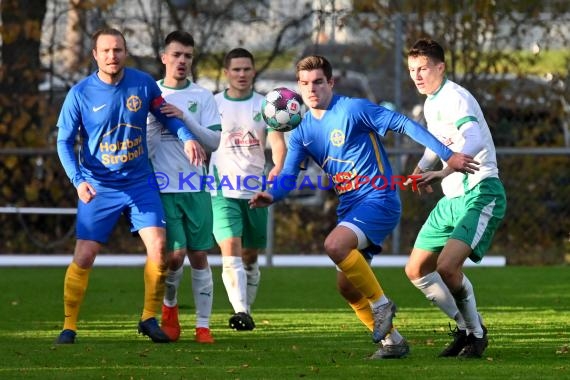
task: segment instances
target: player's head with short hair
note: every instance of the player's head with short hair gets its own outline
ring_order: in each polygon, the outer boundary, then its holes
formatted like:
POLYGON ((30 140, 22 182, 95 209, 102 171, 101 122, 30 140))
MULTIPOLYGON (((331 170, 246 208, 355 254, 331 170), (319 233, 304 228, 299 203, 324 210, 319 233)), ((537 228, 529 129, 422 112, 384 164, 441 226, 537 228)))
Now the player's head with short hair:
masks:
POLYGON ((324 57, 319 55, 313 55, 302 58, 297 64, 296 67, 296 77, 299 81, 299 71, 305 71, 322 70, 328 82, 332 79, 332 66, 328 60, 324 57))
POLYGON ((435 63, 445 63, 445 56, 443 47, 439 43, 432 39, 424 38, 416 41, 408 51, 408 57, 418 57, 423 56, 427 57, 435 63))
POLYGON ((416 86, 417 90, 422 94, 427 95, 435 94, 441 87, 445 81, 446 75, 445 73, 446 69, 444 51, 440 44, 433 40, 425 38, 415 42, 409 50, 407 59, 408 63, 408 68, 410 76, 416 86))
POLYGON ((173 42, 177 42, 183 45, 184 46, 189 46, 193 47, 195 46, 195 42, 193 37, 190 33, 183 31, 177 30, 170 33, 165 37, 164 44, 165 48, 167 46, 173 42))
POLYGON ((228 88, 226 93, 229 97, 238 98, 244 98, 250 96, 253 89, 253 83, 256 75, 254 58, 251 52, 243 48, 234 48, 225 55, 223 63, 224 67, 223 71, 228 81, 228 88))
POLYGON ((232 59, 239 58, 246 58, 250 59, 253 66, 255 66, 255 61, 252 53, 246 49, 242 48, 235 48, 231 50, 225 55, 223 63, 224 67, 224 68, 228 69, 230 67, 232 59))
POLYGON ((296 70, 297 84, 304 103, 315 116, 320 117, 329 105, 334 95, 333 93, 334 79, 332 76, 332 66, 328 60, 324 57, 319 55, 313 55, 302 58, 296 65, 296 70))
POLYGON ((127 45, 126 40, 124 36, 119 30, 112 28, 101 28, 93 33, 91 40, 92 42, 92 49, 95 50, 97 49, 97 44, 99 37, 104 35, 111 36, 120 37, 123 41, 125 49, 126 51, 127 49, 127 45))
POLYGON ((95 32, 92 37, 92 42, 93 48, 92 53, 98 67, 97 76, 103 81, 110 84, 115 84, 123 77, 124 69, 128 53, 125 39, 123 35, 119 30, 111 28, 104 28, 95 32))
POLYGON ((164 85, 177 88, 181 86, 187 86, 188 78, 191 74, 191 69, 194 57, 194 48, 195 42, 193 36, 187 32, 179 30, 171 31, 165 38, 164 43, 164 50, 161 56, 161 60, 165 68, 164 85))

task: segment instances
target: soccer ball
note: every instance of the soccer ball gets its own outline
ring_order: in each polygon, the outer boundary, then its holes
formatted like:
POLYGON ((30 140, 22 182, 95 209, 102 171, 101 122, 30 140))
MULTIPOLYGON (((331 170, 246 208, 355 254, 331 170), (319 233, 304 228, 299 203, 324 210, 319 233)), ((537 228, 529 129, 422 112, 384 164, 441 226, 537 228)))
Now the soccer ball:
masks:
POLYGON ((303 102, 301 96, 294 91, 284 87, 279 87, 267 93, 262 103, 262 116, 266 123, 268 125, 276 131, 285 132, 289 131, 297 127, 301 122, 303 115, 303 102))

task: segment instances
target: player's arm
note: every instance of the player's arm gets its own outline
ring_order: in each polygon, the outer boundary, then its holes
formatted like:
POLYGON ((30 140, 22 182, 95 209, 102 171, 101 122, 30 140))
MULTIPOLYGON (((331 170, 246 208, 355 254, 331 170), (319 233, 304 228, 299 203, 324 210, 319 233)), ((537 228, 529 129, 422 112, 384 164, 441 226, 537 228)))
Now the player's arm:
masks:
MULTIPOLYGON (((484 148, 483 139, 480 127, 475 117, 463 117, 456 125, 459 129, 459 137, 454 139, 453 143, 456 149, 462 153, 471 156, 475 156, 484 148)), ((440 170, 436 171, 430 171, 433 166, 429 166, 433 159, 428 153, 426 148, 426 152, 418 164, 413 174, 422 173, 422 178, 417 181, 418 189, 425 189, 430 192, 430 185, 441 180, 454 172, 453 168, 447 166, 440 170)))
POLYGON ((458 126, 461 137, 461 140, 456 143, 459 151, 468 155, 475 157, 484 147, 484 142, 479 123, 475 117, 471 117, 458 126))
POLYGON ((61 163, 68 177, 76 189, 78 197, 83 203, 88 203, 96 196, 96 191, 94 187, 86 181, 80 170, 78 161, 74 151, 75 139, 77 132, 77 128, 70 129, 59 127, 58 129, 57 144, 57 152, 61 163))
POLYGON ((157 146, 160 142, 160 134, 162 129, 162 125, 150 112, 147 117, 147 135, 146 133, 149 157, 151 160, 154 158, 157 146))
POLYGON ((86 181, 80 170, 78 160, 74 151, 77 132, 79 128, 75 127, 71 128, 60 126, 58 124, 57 145, 57 151, 59 159, 68 177, 74 186, 77 187, 80 183, 86 181))
POLYGON ((444 160, 451 169, 464 173, 474 173, 478 168, 478 162, 474 160, 472 156, 458 152, 454 152, 442 143, 425 128, 416 122, 401 114, 393 113, 389 128, 396 132, 406 134, 415 141, 423 145, 431 150, 444 160))
POLYGON ((57 152, 61 163, 68 177, 73 185, 76 189, 79 199, 85 203, 88 203, 97 194, 92 185, 88 183, 81 172, 75 150, 76 137, 79 129, 80 117, 79 107, 75 98, 72 90, 66 98, 57 124, 58 128, 57 143, 57 152))
POLYGON ((286 197, 288 193, 295 189, 297 178, 302 164, 305 160, 307 156, 305 149, 296 137, 294 133, 289 140, 289 148, 287 152, 283 168, 279 175, 275 177, 271 180, 271 188, 265 192, 256 193, 249 202, 250 207, 254 208, 259 207, 266 207, 286 197))
POLYGON ((268 179, 271 180, 277 176, 282 170, 284 165, 285 159, 287 153, 287 149, 285 140, 284 133, 268 129, 268 139, 271 149, 272 159, 274 166, 268 174, 268 179))
POLYGON ((85 180, 80 170, 78 159, 75 153, 75 148, 76 138, 81 120, 80 108, 75 94, 75 90, 73 87, 66 97, 60 113, 57 125, 58 130, 57 139, 57 152, 61 163, 66 173, 72 184, 76 187, 85 180))
MULTIPOLYGON (((423 155, 416 166, 411 175, 404 183, 405 187, 411 184, 417 184, 417 180, 412 180, 412 176, 416 176, 424 173, 428 171, 432 170, 439 161, 437 154, 428 148, 426 148, 423 155)), ((427 184, 424 188, 417 186, 417 192, 421 195, 423 189, 426 193, 430 193, 434 190, 427 184)))
POLYGON ((161 112, 168 117, 176 117, 182 120, 192 134, 196 136, 207 152, 212 152, 218 149, 221 136, 221 125, 219 124, 206 127, 201 125, 192 117, 185 113, 173 104, 165 103, 161 107, 161 112))
POLYGON ((173 135, 178 136, 179 139, 184 142, 184 150, 191 163, 198 166, 202 165, 206 158, 206 153, 196 138, 185 125, 182 120, 174 117, 169 117, 162 113, 160 109, 165 102, 163 98, 159 94, 152 102, 150 110, 151 112, 161 124, 165 126, 173 135))

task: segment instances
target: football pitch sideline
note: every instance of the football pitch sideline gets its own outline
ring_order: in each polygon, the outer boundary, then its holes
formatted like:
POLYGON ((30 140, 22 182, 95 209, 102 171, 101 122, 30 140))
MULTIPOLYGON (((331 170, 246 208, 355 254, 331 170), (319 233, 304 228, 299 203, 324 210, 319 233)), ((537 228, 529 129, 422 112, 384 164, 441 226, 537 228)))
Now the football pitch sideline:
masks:
POLYGON ((116 268, 96 266, 91 273, 89 287, 80 315, 77 343, 73 345, 53 345, 63 322, 63 280, 66 268, 0 268, 0 379, 314 379, 496 379, 570 379, 570 267, 534 267, 468 268, 466 272, 475 287, 478 305, 489 331, 489 345, 482 359, 437 358, 438 354, 450 340, 448 319, 408 282, 402 268, 374 268, 387 294, 397 303, 399 310, 394 322, 411 345, 411 354, 403 359, 369 361, 366 357, 376 350, 369 333, 336 291, 335 268, 263 268, 259 294, 252 313, 257 326, 255 330, 238 332, 227 327, 231 309, 221 279, 221 267, 213 267, 215 288, 211 327, 216 343, 209 345, 199 345, 193 341, 195 316, 190 287, 190 271, 187 266, 179 294, 182 334, 180 342, 156 345, 136 332, 143 301, 143 267, 116 268))

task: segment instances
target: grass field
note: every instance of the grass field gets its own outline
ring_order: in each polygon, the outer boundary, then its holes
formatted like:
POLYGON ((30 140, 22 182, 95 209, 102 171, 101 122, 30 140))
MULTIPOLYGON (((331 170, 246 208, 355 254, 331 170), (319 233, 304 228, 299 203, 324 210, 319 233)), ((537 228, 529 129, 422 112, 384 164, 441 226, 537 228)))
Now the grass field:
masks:
POLYGON ((62 327, 62 287, 65 268, 0 268, 0 379, 297 379, 301 378, 350 379, 380 378, 385 379, 570 379, 570 267, 534 267, 474 268, 466 271, 476 288, 479 307, 489 329, 490 344, 482 360, 466 360, 436 357, 449 340, 447 318, 427 301, 406 279, 402 268, 375 268, 387 292, 401 308, 395 322, 411 344, 411 353, 406 359, 370 361, 365 358, 375 350, 369 334, 336 292, 333 268, 264 268, 262 274, 262 283, 253 315, 258 328, 251 332, 237 332, 226 328, 231 309, 221 282, 220 267, 214 267, 215 292, 212 328, 217 343, 210 345, 198 345, 192 340, 194 313, 191 299, 189 273, 185 275, 180 302, 184 332, 179 343, 156 345, 135 332, 142 305, 142 268, 98 268, 93 270, 86 298, 82 308, 77 344, 58 347, 52 343, 62 327))

